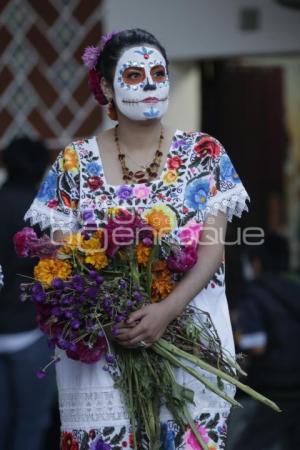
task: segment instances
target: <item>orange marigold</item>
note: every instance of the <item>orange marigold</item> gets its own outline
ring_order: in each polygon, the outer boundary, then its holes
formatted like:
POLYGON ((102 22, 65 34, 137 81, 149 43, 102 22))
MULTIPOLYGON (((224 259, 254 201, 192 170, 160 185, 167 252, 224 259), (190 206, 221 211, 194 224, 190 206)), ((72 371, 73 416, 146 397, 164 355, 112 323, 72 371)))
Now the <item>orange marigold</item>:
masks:
POLYGON ((101 269, 107 266, 108 264, 108 259, 104 252, 102 252, 98 251, 93 254, 91 254, 85 258, 85 262, 90 264, 94 266, 97 269, 101 269))
POLYGON ((82 251, 87 255, 93 255, 97 253, 105 253, 102 247, 102 239, 101 239, 96 235, 94 235, 94 236, 87 240, 82 240, 81 247, 81 251, 82 251))
POLYGON ((68 236, 64 237, 63 243, 64 242, 65 244, 59 249, 59 253, 63 253, 68 255, 78 248, 80 248, 82 243, 83 239, 82 235, 79 233, 73 233, 68 236))
POLYGON ((167 265, 166 261, 158 259, 158 260, 155 261, 152 266, 152 271, 155 272, 160 272, 166 270, 167 270, 167 265))
POLYGON ((66 279, 70 277, 71 273, 71 264, 67 261, 62 261, 58 259, 50 258, 48 259, 41 259, 35 267, 34 270, 34 275, 35 279, 47 285, 50 285, 53 279, 56 278, 66 279))
POLYGON ((151 248, 146 246, 141 243, 139 243, 136 248, 136 252, 137 258, 138 263, 143 265, 146 266, 148 261, 151 250, 151 248))
POLYGON ((153 281, 152 284, 152 293, 151 302, 155 302, 161 299, 165 299, 170 293, 174 288, 174 284, 175 284, 171 277, 171 275, 169 271, 163 271, 159 276, 155 276, 153 281))

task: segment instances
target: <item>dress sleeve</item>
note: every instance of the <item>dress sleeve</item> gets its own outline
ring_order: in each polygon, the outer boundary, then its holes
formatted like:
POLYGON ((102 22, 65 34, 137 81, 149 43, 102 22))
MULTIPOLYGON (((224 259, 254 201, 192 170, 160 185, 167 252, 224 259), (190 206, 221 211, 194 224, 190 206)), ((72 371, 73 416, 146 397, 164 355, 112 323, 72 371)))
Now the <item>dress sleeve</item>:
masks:
POLYGON ((200 169, 200 176, 203 176, 207 181, 206 201, 203 209, 204 219, 210 214, 217 215, 218 211, 226 213, 228 221, 232 221, 233 216, 241 217, 243 211, 248 211, 248 206, 246 202, 251 200, 230 158, 222 144, 215 138, 207 134, 198 133, 194 145, 193 152, 198 161, 197 165, 200 169))
POLYGON ((52 229, 66 229, 74 231, 78 229, 79 219, 80 181, 80 169, 79 158, 75 144, 71 143, 61 151, 53 164, 41 183, 39 190, 29 209, 24 216, 24 220, 29 220, 32 225, 38 225, 43 230, 50 227, 52 229))

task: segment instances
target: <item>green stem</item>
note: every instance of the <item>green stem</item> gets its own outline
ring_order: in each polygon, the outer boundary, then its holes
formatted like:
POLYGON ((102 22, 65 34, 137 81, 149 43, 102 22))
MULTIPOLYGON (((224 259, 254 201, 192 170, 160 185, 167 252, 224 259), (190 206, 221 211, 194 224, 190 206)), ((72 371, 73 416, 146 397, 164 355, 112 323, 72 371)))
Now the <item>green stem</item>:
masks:
POLYGON ((248 386, 240 382, 233 377, 203 361, 195 356, 181 350, 172 344, 169 343, 163 339, 161 339, 151 346, 155 350, 162 347, 165 351, 172 352, 173 355, 176 355, 192 362, 201 368, 209 372, 218 376, 234 385, 243 391, 257 400, 265 404, 277 412, 281 412, 280 408, 272 401, 248 386))
MULTIPOLYGON (((209 450, 206 444, 199 433, 196 427, 193 419, 190 414, 188 410, 187 405, 183 404, 182 409, 183 407, 183 413, 186 419, 196 438, 198 442, 201 446, 203 450, 209 450)), ((176 379, 169 363, 166 363, 168 373, 174 383, 177 383, 176 379)))
POLYGON ((192 430, 198 442, 201 446, 203 450, 209 450, 208 446, 207 446, 202 437, 198 431, 194 421, 189 412, 186 405, 184 405, 183 408, 184 415, 185 415, 190 427, 192 430))
POLYGON ((156 343, 151 346, 153 350, 170 361, 172 365, 183 368, 187 372, 203 384, 209 389, 222 398, 234 406, 238 406, 242 407, 242 405, 238 402, 224 393, 212 383, 208 381, 206 377, 201 375, 195 370, 188 366, 187 366, 178 359, 169 351, 165 349, 161 346, 156 343))

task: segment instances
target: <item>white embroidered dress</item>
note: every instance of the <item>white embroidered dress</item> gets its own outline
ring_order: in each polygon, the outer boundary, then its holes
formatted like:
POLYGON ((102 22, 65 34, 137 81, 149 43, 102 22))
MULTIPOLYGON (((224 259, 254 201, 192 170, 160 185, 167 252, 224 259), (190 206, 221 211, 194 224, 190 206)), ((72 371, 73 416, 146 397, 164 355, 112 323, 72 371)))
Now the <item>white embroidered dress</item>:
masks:
MULTIPOLYGON (((39 224, 42 229, 50 226, 76 230, 90 220, 99 226, 104 223, 106 210, 112 207, 135 208, 141 212, 163 207, 176 221, 176 226, 172 233, 178 240, 189 229, 199 229, 208 215, 223 211, 230 222, 234 215, 240 217, 243 211, 249 209, 245 201, 250 199, 223 146, 214 138, 202 132, 187 133, 176 129, 160 179, 144 184, 112 186, 107 183, 101 161, 101 153, 95 137, 74 141, 61 152, 42 184, 39 192, 25 216, 33 224, 39 224)), ((61 450, 112 449, 131 448, 132 440, 128 416, 119 391, 114 388, 111 375, 103 369, 104 361, 89 365, 67 358, 63 350, 56 349, 62 360, 56 365, 62 435, 61 450)), ((219 398, 181 369, 175 369, 176 379, 195 391, 195 406, 190 407, 191 414, 197 422, 199 431, 211 449, 223 449, 225 445, 227 419, 230 409, 229 403, 219 398)), ((220 266, 209 282, 195 297, 191 302, 209 313, 225 350, 234 356, 235 352, 224 283, 225 260, 220 266)), ((190 431, 182 433, 163 404, 160 415, 162 427, 162 448, 166 450, 198 448, 190 431)), ((236 389, 225 383, 225 391, 233 397, 236 389)), ((207 378, 216 383, 215 377, 203 371, 207 378)), ((144 441, 143 448, 148 448, 144 441)))

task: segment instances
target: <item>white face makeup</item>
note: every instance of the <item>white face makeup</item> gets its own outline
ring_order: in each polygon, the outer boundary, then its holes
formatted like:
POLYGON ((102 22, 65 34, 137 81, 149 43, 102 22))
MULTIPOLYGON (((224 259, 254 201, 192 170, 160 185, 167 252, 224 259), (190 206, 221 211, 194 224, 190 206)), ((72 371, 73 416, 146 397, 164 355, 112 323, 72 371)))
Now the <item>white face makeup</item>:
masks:
POLYGON ((133 120, 146 120, 163 117, 168 107, 169 85, 169 80, 166 67, 166 62, 162 54, 156 49, 151 47, 137 46, 129 49, 124 52, 117 63, 114 79, 114 87, 116 103, 121 113, 133 120))

